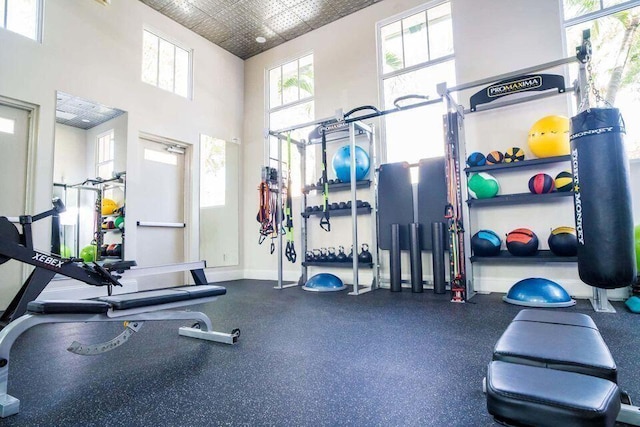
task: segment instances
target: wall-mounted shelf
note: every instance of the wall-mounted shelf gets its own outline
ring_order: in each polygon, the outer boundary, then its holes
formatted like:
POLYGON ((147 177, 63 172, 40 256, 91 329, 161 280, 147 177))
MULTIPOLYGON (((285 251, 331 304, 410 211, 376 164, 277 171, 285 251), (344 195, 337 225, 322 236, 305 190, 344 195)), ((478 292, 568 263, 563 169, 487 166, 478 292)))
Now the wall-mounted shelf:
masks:
POLYGON ((549 250, 539 250, 537 254, 532 256, 515 256, 505 250, 501 250, 499 255, 491 257, 475 256, 471 256, 471 262, 494 263, 533 263, 548 262, 573 263, 577 262, 577 257, 561 257, 554 254, 549 250))
POLYGON ((487 165, 470 167, 464 168, 465 172, 469 173, 493 171, 496 171, 508 169, 518 169, 535 167, 572 160, 570 155, 565 155, 563 156, 559 156, 527 160, 508 163, 502 163, 494 165, 487 165))
MULTIPOLYGON (((351 189, 351 182, 341 182, 336 184, 329 184, 329 192, 338 191, 346 191, 351 189)), ((323 187, 319 185, 314 185, 312 186, 307 186, 303 189, 303 193, 307 194, 312 191, 322 191, 323 187)), ((371 180, 360 180, 356 182, 356 188, 369 188, 371 184, 371 180)))
POLYGON ((123 229, 115 228, 113 229, 104 229, 100 230, 101 233, 116 232, 116 233, 120 232, 121 234, 122 230, 123 229))
POLYGON ((496 206, 499 205, 511 205, 535 203, 553 202, 563 198, 564 197, 570 197, 574 194, 571 190, 566 192, 556 192, 543 194, 523 193, 511 194, 482 199, 471 199, 467 200, 468 207, 496 206))
MULTIPOLYGON (((349 261, 350 262, 324 262, 320 261, 316 262, 312 261, 309 262, 305 261, 301 263, 304 267, 315 266, 319 267, 340 268, 353 268, 353 263, 349 261)), ((373 268, 373 263, 364 263, 360 262, 358 265, 359 268, 373 268)))
MULTIPOLYGON (((339 216, 347 216, 351 215, 351 208, 347 208, 343 209, 330 209, 330 217, 339 216)), ((306 218, 313 216, 321 216, 325 214, 321 209, 320 211, 304 212, 301 215, 306 218)), ((357 208, 357 215, 367 214, 371 214, 372 209, 369 205, 369 207, 365 207, 357 208)))

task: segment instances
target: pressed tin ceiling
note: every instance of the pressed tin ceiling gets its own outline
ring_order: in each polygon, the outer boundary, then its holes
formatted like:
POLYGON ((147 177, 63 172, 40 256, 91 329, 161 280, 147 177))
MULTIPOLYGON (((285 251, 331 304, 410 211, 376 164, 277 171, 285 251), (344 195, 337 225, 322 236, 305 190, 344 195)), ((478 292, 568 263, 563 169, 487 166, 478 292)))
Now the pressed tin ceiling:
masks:
POLYGON ((383 0, 139 0, 149 6, 242 59, 246 59, 373 4, 383 0), (256 41, 256 37, 265 37, 266 43, 260 43, 256 41))

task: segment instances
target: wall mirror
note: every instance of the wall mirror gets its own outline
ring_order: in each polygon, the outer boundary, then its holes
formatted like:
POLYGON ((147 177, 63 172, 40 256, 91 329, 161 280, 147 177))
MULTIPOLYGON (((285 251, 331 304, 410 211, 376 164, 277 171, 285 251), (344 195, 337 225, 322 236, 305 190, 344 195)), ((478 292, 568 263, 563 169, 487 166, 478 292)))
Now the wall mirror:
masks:
MULTIPOLYGON (((103 259, 124 259, 124 230, 127 129, 127 115, 125 111, 62 92, 57 91, 54 157, 53 195, 62 199, 68 210, 59 216, 60 230, 59 253, 63 256, 81 257, 87 262, 103 259)), ((52 249, 56 248, 56 236, 52 236, 52 249)))
POLYGON ((199 204, 200 232, 200 258, 206 261, 208 267, 238 266, 239 260, 239 159, 240 147, 237 143, 216 138, 206 135, 201 135, 199 143, 200 163, 200 200, 199 204))

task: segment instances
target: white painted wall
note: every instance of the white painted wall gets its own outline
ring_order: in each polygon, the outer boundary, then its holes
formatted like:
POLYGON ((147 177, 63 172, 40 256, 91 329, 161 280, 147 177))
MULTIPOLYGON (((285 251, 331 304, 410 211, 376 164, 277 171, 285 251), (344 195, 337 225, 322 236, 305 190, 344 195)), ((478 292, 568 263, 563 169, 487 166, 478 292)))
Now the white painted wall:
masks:
MULTIPOLYGON (((247 60, 245 68, 244 172, 244 258, 245 276, 274 279, 276 275, 276 257, 268 255, 268 249, 257 245, 258 225, 255 219, 258 201, 256 191, 263 159, 263 130, 265 126, 265 70, 309 52, 314 52, 316 119, 330 117, 339 108, 346 110, 363 104, 381 105, 378 89, 375 37, 375 23, 424 3, 419 0, 386 0, 247 60)), ((531 2, 526 0, 498 0, 492 1, 452 0, 457 81, 463 83, 508 72, 559 59, 565 56, 560 1, 531 2)), ((531 156, 526 143, 527 131, 536 120, 548 114, 568 114, 569 97, 559 96, 549 100, 531 103, 522 106, 471 115, 465 120, 466 140, 471 151, 505 150, 511 146, 520 146, 531 156)), ((571 225, 573 220, 571 203, 570 198, 557 204, 482 210, 471 214, 472 221, 503 234, 517 227, 529 227, 538 233, 544 249, 549 230, 560 225, 571 225)), ((563 265, 542 264, 533 266, 475 266, 475 289, 484 292, 506 292, 514 282, 525 277, 542 276, 557 280, 573 295, 584 297, 591 295, 591 288, 580 283, 575 264, 563 265)), ((518 172, 503 181, 503 193, 527 191, 528 177, 536 172, 518 172)), ((299 266, 285 262, 285 279, 296 280, 299 275, 299 266)), ((341 235, 349 233, 348 222, 341 224, 337 220, 332 223, 332 234, 341 235)), ((569 164, 550 167, 550 174, 568 168, 569 164)), ((318 247, 323 238, 314 236, 313 246, 318 247)), ((468 100, 462 96, 460 102, 468 107, 468 100)), ((622 296, 624 291, 616 291, 609 295, 622 296)), ((406 261, 403 265, 403 273, 409 273, 406 261)), ((361 229, 369 230, 365 220, 361 229)), ((563 68, 549 72, 564 73, 563 68)), ((350 272, 339 276, 349 279, 350 272)), ((640 197, 636 187, 634 199, 640 197)), ((316 229, 315 220, 309 227, 316 229)), ((634 170, 632 176, 640 173, 634 170)))
MULTIPOLYGON (((44 39, 42 44, 4 30, 0 34, 0 94, 40 105, 40 115, 36 164, 38 170, 33 197, 36 212, 49 208, 52 190, 55 114, 55 91, 59 90, 128 111, 126 165, 128 176, 128 215, 134 218, 139 206, 134 205, 139 181, 143 180, 137 159, 137 140, 139 132, 143 131, 195 144, 201 133, 228 140, 242 138, 244 62, 138 1, 119 0, 106 7, 94 1, 74 0, 51 0, 46 2, 44 17, 44 39), (185 99, 141 82, 142 29, 148 26, 193 50, 193 69, 194 81, 193 100, 185 99)), ((197 211, 192 205, 190 223, 190 258, 196 259, 198 255, 198 230, 197 211)), ((136 227, 129 227, 127 234, 127 252, 133 259, 136 255, 136 227)), ((35 227, 37 247, 47 247, 47 223, 35 227)), ((197 169, 189 188, 197 195, 197 169)), ((194 157, 192 164, 197 165, 196 150, 191 150, 194 157)))
POLYGON ((65 184, 74 184, 83 181, 86 177, 84 164, 77 159, 85 159, 87 155, 86 130, 60 124, 55 124, 55 152, 54 157, 57 159, 54 166, 54 173, 53 182, 65 184))

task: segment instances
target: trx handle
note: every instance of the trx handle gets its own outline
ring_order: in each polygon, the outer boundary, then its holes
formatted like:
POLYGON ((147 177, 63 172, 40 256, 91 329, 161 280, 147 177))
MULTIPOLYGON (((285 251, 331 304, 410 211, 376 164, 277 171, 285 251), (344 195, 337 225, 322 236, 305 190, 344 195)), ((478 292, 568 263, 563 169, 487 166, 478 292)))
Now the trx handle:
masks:
POLYGON ((320 227, 327 232, 331 231, 330 221, 329 204, 329 189, 327 175, 327 168, 326 147, 327 143, 326 138, 326 132, 323 128, 322 133, 322 143, 321 147, 322 153, 322 174, 321 183, 323 190, 323 210, 324 214, 320 222, 320 227))

